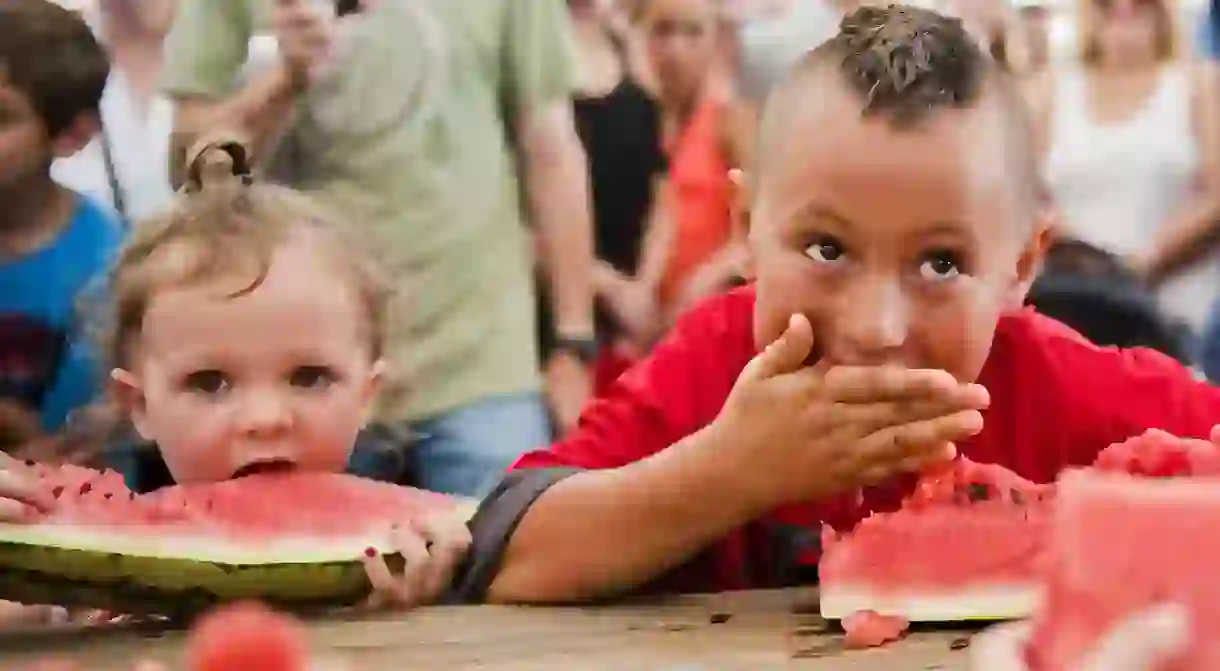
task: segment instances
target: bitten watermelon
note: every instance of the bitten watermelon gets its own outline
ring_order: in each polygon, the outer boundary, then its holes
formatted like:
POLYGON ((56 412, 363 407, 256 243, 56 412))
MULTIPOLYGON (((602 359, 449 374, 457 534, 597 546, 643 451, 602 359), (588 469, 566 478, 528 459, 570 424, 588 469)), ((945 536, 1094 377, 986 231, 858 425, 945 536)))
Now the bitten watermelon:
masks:
POLYGON ((821 611, 823 617, 857 624, 861 618, 847 619, 854 614, 871 612, 877 616, 915 622, 1016 618, 1031 613, 1041 593, 1037 573, 1043 552, 1043 539, 1049 524, 1053 487, 1031 483, 1000 467, 974 463, 962 457, 941 471, 925 475, 898 511, 871 515, 846 534, 824 532, 823 553, 819 567, 821 611))
POLYGON ((292 608, 356 604, 370 589, 360 558, 371 547, 384 554, 391 563, 402 561, 389 544, 390 529, 414 516, 445 510, 468 516, 464 502, 440 494, 339 474, 294 472, 257 474, 215 484, 178 486, 139 496, 129 492, 118 474, 75 467, 34 466, 34 470, 54 490, 58 503, 55 511, 27 524, 0 524, 0 599, 22 602, 95 607, 133 613, 188 615, 219 601, 258 599, 292 608))
POLYGON ((1049 549, 1046 600, 1036 615, 1027 658, 1031 671, 1054 671, 1071 669, 1117 621, 1162 601, 1174 601, 1188 605, 1193 619, 1193 642, 1186 656, 1164 670, 1220 669, 1220 582, 1214 578, 1220 564, 1220 478, 1213 469, 1219 451, 1204 441, 1179 441, 1166 434, 1143 437, 1142 441, 1114 446, 1110 459, 1155 457, 1163 449, 1167 455, 1192 455, 1173 469, 1177 472, 1206 471, 1199 476, 1164 479, 1097 469, 1072 471, 1061 478, 1049 549))

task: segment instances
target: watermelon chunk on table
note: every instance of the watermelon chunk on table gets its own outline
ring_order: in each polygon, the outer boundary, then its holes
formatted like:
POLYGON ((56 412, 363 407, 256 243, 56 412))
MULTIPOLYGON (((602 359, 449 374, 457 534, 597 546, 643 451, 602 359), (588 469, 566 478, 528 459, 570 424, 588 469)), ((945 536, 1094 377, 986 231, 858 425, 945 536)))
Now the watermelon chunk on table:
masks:
POLYGON ((431 492, 339 474, 294 472, 257 474, 214 484, 172 487, 137 496, 126 489, 119 474, 72 467, 33 466, 32 470, 57 492, 57 509, 29 524, 0 524, 0 599, 30 603, 106 608, 120 611, 178 615, 194 613, 216 602, 255 598, 293 608, 348 605, 360 601, 371 589, 359 558, 371 547, 382 553, 391 564, 402 561, 389 542, 392 527, 418 516, 448 511, 467 518, 471 511, 469 502, 431 492))

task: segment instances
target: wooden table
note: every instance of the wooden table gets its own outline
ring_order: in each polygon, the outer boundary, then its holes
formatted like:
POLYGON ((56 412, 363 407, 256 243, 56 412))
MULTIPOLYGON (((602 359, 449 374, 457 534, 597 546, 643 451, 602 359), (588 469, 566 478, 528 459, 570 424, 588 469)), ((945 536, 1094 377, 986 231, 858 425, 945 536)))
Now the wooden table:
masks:
MULTIPOLYGON (((359 671, 414 669, 532 669, 586 671, 700 671, 790 669, 938 671, 965 671, 965 645, 971 630, 914 632, 904 640, 875 650, 843 651, 840 634, 831 631, 816 615, 806 614, 817 595, 810 590, 784 590, 687 597, 572 608, 527 608, 487 606, 425 608, 407 614, 342 621, 314 621, 309 624, 314 645, 321 652, 350 662, 359 671)), ((128 671, 134 658, 153 658, 179 668, 182 634, 142 634, 127 630, 0 635, 0 670, 18 671, 34 660, 53 654, 79 660, 88 671, 128 671)))

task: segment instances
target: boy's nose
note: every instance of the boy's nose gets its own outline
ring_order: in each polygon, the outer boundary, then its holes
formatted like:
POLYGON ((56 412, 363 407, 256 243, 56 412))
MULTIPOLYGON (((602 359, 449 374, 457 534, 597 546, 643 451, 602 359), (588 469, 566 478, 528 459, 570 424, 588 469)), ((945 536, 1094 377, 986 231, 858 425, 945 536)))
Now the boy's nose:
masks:
POLYGON ((898 355, 906 341, 909 329, 910 307, 898 282, 878 281, 861 282, 857 291, 847 293, 836 319, 836 324, 840 349, 847 350, 839 353, 835 358, 857 365, 870 365, 893 361, 898 355))
POLYGON ((269 391, 261 391, 256 393, 248 394, 241 401, 241 407, 237 409, 241 433, 254 437, 273 436, 292 427, 292 415, 287 399, 282 398, 282 394, 269 391))

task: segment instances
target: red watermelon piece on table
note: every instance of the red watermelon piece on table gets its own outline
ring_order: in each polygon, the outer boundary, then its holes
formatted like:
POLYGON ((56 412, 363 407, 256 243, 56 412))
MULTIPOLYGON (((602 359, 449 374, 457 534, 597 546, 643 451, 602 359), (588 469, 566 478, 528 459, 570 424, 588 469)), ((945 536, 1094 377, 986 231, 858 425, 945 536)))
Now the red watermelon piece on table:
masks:
POLYGON ((946 469, 924 476, 899 510, 867 517, 845 535, 826 531, 819 570, 822 617, 842 621, 848 630, 882 621, 934 622, 1018 618, 1032 613, 1041 593, 1039 570, 1050 517, 1053 486, 1034 484, 1001 467, 957 459, 946 469))
POLYGON ((1049 553, 1046 601, 1035 617, 1027 658, 1031 671, 1065 671, 1073 668, 1119 620, 1163 601, 1178 601, 1190 607, 1194 628, 1189 652, 1162 671, 1220 670, 1220 580, 1215 579, 1220 560, 1220 478, 1202 477, 1164 479, 1135 476, 1123 473, 1081 470, 1068 473, 1061 479, 1049 553))
POLYGON ((297 472, 261 473, 219 483, 171 487, 138 497, 127 490, 118 474, 73 467, 34 466, 32 470, 56 490, 58 505, 54 511, 30 524, 0 524, 0 600, 104 608, 121 612, 175 615, 195 613, 214 603, 255 598, 289 608, 348 605, 358 602, 371 591, 360 557, 371 547, 382 553, 392 565, 403 560, 390 545, 391 529, 416 517, 450 510, 455 516, 468 514, 463 502, 448 496, 342 474, 297 472))

